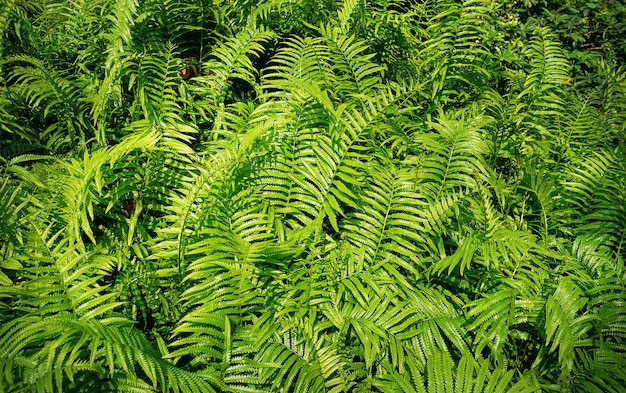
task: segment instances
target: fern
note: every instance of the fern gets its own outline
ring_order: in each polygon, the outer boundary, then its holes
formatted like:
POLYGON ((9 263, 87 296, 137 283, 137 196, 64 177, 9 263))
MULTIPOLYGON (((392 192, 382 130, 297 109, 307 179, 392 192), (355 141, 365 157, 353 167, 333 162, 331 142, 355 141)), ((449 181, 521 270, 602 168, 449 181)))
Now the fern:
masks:
POLYGON ((593 229, 597 236, 603 236, 606 245, 611 246, 616 251, 615 259, 623 258, 624 248, 624 230, 621 219, 624 215, 620 200, 623 199, 624 192, 621 177, 623 163, 614 154, 620 151, 619 149, 614 153, 610 151, 596 152, 594 156, 589 158, 581 163, 579 168, 574 168, 570 181, 564 183, 569 205, 575 206, 580 214, 571 218, 577 220, 584 220, 583 230, 587 231, 593 229))
POLYGON ((488 361, 484 360, 477 361, 466 355, 457 363, 445 352, 438 352, 430 358, 428 363, 426 377, 423 381, 419 376, 412 381, 406 375, 395 374, 392 380, 378 383, 379 388, 384 392, 498 392, 535 392, 540 391, 540 387, 529 379, 523 379, 515 383, 512 382, 514 371, 499 367, 492 369, 488 361))
POLYGON ((526 54, 529 58, 530 71, 527 75, 522 89, 517 98, 522 105, 518 105, 518 113, 523 112, 518 121, 524 122, 529 129, 536 129, 539 134, 548 135, 550 132, 544 128, 543 124, 549 124, 548 120, 564 112, 565 104, 562 95, 562 85, 568 83, 569 78, 570 66, 565 57, 560 46, 548 29, 538 29, 526 54), (546 119, 540 122, 536 119, 546 119))
POLYGON ((8 177, 3 180, 0 189, 0 201, 2 205, 0 220, 3 230, 0 235, 2 239, 3 245, 2 249, 3 253, 2 263, 0 261, 0 280, 3 286, 12 285, 13 283, 9 275, 9 270, 13 271, 21 268, 22 266, 18 259, 11 255, 12 244, 20 244, 24 242, 22 230, 24 226, 24 222, 28 216, 28 211, 29 199, 25 191, 21 186, 13 184, 8 177))
MULTIPOLYGON (((533 212, 527 215, 536 215, 539 222, 535 231, 543 237, 544 243, 548 247, 550 234, 550 227, 549 217, 553 220, 555 213, 553 206, 557 199, 557 195, 559 191, 555 184, 555 176, 546 176, 542 170, 530 166, 525 170, 526 175, 519 187, 520 189, 528 192, 533 200, 528 204, 532 206, 533 212)), ((529 217, 528 221, 532 222, 529 217)))
POLYGON ((596 120, 602 116, 596 108, 597 98, 592 96, 580 98, 574 96, 567 100, 569 105, 563 110, 562 120, 559 123, 559 130, 554 133, 559 140, 555 141, 554 146, 558 146, 562 151, 554 151, 555 159, 558 162, 565 162, 574 161, 585 155, 590 148, 603 146, 606 144, 608 135, 605 135, 605 130, 597 125, 596 120))
POLYGON ((321 26, 319 30, 321 35, 328 43, 329 48, 333 53, 333 71, 337 78, 335 83, 335 87, 340 96, 345 95, 366 95, 371 91, 373 87, 380 83, 380 76, 384 68, 370 61, 375 55, 363 53, 369 49, 364 43, 355 40, 353 37, 347 36, 346 32, 342 31, 341 27, 321 26))
POLYGON ((438 13, 432 16, 428 29, 429 39, 422 43, 421 53, 425 58, 419 66, 421 74, 426 74, 431 80, 431 98, 437 102, 463 101, 471 98, 476 92, 480 93, 483 85, 492 75, 493 63, 489 61, 490 54, 486 47, 485 39, 490 17, 493 12, 492 7, 484 2, 471 0, 460 2, 452 1, 439 4, 437 9, 438 13))
POLYGON ((52 151, 58 150, 74 143, 78 143, 85 148, 87 139, 93 134, 93 129, 86 117, 88 110, 84 104, 84 98, 80 96, 84 86, 83 82, 74 78, 65 78, 54 70, 48 68, 44 62, 28 56, 17 56, 7 60, 8 62, 25 64, 26 66, 13 66, 9 80, 16 85, 16 91, 23 96, 27 104, 37 110, 41 115, 43 119, 47 118, 52 111, 56 116, 45 129, 38 130, 40 143, 52 151))
MULTIPOLYGON (((9 25, 12 8, 16 7, 15 6, 14 1, 6 1, 0 9, 0 37, 4 37, 9 25)), ((5 51, 4 50, 4 40, 2 40, 2 44, 0 44, 0 53, 4 56, 5 51)))
POLYGON ((469 126, 465 126, 461 123, 450 121, 444 118, 439 123, 432 123, 431 126, 436 133, 420 136, 418 141, 422 143, 427 151, 434 153, 426 156, 421 164, 423 168, 422 181, 426 189, 426 193, 430 200, 436 200, 440 198, 447 192, 464 187, 471 187, 475 184, 474 176, 479 175, 481 168, 479 157, 485 151, 485 146, 476 130, 469 126))
POLYGON ((205 61, 202 65, 209 75, 197 78, 202 87, 198 92, 211 98, 213 105, 221 106, 226 99, 226 90, 234 78, 238 78, 250 83, 253 87, 257 85, 257 81, 256 70, 249 56, 259 56, 263 50, 261 43, 268 41, 273 37, 272 33, 262 28, 254 29, 250 28, 242 31, 238 35, 223 43, 212 52, 209 60, 205 61))
POLYGON ((363 190, 360 196, 362 207, 347 218, 342 228, 345 233, 344 238, 363 251, 365 260, 369 266, 375 266, 379 263, 395 263, 410 271, 414 270, 412 265, 418 262, 418 256, 424 254, 427 248, 423 245, 429 241, 420 234, 430 229, 431 224, 422 211, 424 207, 422 196, 416 192, 416 185, 414 181, 415 174, 410 171, 395 170, 396 172, 373 168, 370 178, 370 188, 363 190))
POLYGON ((624 142, 623 138, 620 136, 623 129, 623 109, 626 104, 626 91, 625 87, 626 75, 623 66, 619 67, 612 66, 603 61, 599 68, 600 72, 606 76, 606 81, 600 89, 599 96, 602 103, 602 110, 605 117, 609 135, 612 135, 615 140, 614 143, 618 141, 624 142))
POLYGON ((517 291, 504 289, 467 305, 472 308, 467 315, 470 317, 477 317, 468 329, 472 330, 479 328, 476 334, 478 340, 476 348, 476 353, 482 353, 484 348, 489 345, 492 354, 500 353, 503 345, 507 338, 509 328, 516 323, 515 318, 515 303, 517 291))
POLYGON ((272 84, 274 80, 279 81, 284 80, 287 75, 294 77, 309 83, 316 83, 323 87, 329 88, 335 82, 332 73, 327 69, 330 62, 330 51, 327 45, 324 45, 324 41, 323 37, 295 37, 291 37, 284 41, 282 46, 272 58, 272 63, 265 69, 264 78, 264 84, 268 89, 281 88, 280 84, 272 84))
POLYGON ((592 317, 583 315, 579 316, 587 300, 582 297, 582 292, 569 279, 563 278, 556 289, 554 294, 547 299, 546 306, 546 339, 548 344, 550 344, 550 352, 554 351, 558 349, 558 357, 561 364, 563 372, 571 371, 573 365, 574 347, 587 344, 581 338, 588 329, 590 329, 589 322, 592 317))
POLYGON ((122 92, 122 77, 132 64, 133 56, 128 50, 132 45, 132 28, 137 13, 138 2, 131 0, 118 0, 112 5, 111 14, 112 27, 108 31, 102 34, 103 39, 107 42, 107 55, 104 66, 104 73, 97 92, 92 98, 93 103, 90 113, 97 130, 95 139, 102 145, 107 145, 110 137, 105 134, 110 122, 114 117, 107 114, 115 112, 115 108, 121 106, 123 97, 122 92))
POLYGON ((0 391, 243 392, 450 392, 621 391, 624 384, 624 253, 623 66, 601 65, 596 88, 580 88, 580 67, 570 67, 569 54, 547 26, 536 28, 516 18, 518 5, 473 0, 436 2, 274 0, 260 5, 250 1, 208 1, 58 0, 44 2, 12 1, 0 7, 2 43, 0 196, 0 391))

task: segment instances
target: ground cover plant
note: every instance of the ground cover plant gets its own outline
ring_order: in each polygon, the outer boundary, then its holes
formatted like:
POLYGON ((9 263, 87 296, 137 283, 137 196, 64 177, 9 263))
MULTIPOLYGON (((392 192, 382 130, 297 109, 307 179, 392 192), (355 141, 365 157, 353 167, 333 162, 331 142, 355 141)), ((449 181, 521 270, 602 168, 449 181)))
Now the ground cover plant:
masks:
POLYGON ((347 1, 7 0, 0 11, 0 392, 622 392, 626 381, 626 83, 623 8, 617 2, 463 1, 347 1))

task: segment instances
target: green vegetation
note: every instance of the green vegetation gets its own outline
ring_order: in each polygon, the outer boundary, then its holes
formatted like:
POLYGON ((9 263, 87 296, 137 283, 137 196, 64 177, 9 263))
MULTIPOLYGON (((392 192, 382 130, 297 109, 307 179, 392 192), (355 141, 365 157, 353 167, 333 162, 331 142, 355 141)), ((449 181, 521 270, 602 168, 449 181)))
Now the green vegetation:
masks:
POLYGON ((6 0, 0 7, 0 390, 6 392, 527 392, 623 392, 626 375, 626 8, 615 1, 521 1, 271 0, 264 2, 225 0, 6 0))

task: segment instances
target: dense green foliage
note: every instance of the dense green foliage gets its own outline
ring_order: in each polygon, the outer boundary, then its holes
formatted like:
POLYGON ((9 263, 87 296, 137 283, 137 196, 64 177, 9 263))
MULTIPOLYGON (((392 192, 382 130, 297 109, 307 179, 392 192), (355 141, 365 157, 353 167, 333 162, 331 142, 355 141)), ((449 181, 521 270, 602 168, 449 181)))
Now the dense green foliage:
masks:
POLYGON ((290 0, 251 1, 165 0, 7 0, 0 9, 0 392, 497 392, 622 392, 626 381, 626 91, 624 7, 613 1, 434 1, 356 0, 334 1, 290 0))

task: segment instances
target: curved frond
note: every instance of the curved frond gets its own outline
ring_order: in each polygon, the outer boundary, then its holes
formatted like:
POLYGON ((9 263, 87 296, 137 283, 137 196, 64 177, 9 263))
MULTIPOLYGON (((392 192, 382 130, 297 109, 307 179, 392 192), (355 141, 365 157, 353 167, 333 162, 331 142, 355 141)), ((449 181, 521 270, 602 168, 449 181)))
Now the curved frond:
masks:
POLYGON ((439 2, 436 9, 438 13, 431 18, 427 31, 429 39, 423 42, 420 54, 423 58, 420 72, 427 74, 431 80, 431 99, 445 103, 466 100, 476 93, 475 88, 479 94, 483 85, 491 78, 493 73, 494 63, 490 61, 491 54, 486 39, 494 4, 478 0, 467 0, 462 2, 456 1, 439 2))
POLYGON ((429 152, 419 161, 420 169, 419 177, 421 185, 424 189, 423 193, 427 196, 429 201, 437 201, 448 193, 452 193, 466 189, 471 189, 475 187, 483 172, 481 160, 481 155, 485 153, 486 147, 478 131, 474 126, 458 121, 442 118, 436 123, 434 122, 430 124, 434 132, 416 136, 416 140, 423 144, 425 150, 429 152))
POLYGON ((38 138, 40 143, 52 151, 57 151, 77 142, 84 147, 87 141, 93 134, 93 127, 89 121, 87 114, 89 110, 84 95, 85 82, 75 77, 65 77, 55 70, 50 68, 41 60, 29 56, 22 55, 12 57, 2 62, 12 64, 9 80, 13 85, 16 92, 23 97, 32 112, 39 113, 44 119, 54 114, 54 118, 46 129, 40 129, 38 138))

